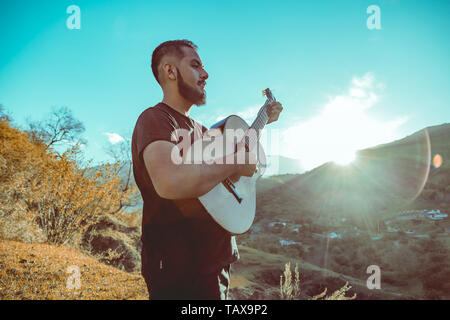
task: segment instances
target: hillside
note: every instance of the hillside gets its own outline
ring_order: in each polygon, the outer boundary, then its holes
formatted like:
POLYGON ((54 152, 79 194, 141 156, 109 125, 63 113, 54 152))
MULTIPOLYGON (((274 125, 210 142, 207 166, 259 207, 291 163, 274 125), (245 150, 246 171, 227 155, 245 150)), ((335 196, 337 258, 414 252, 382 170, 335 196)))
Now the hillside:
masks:
POLYGON ((295 174, 299 174, 305 171, 301 164, 300 160, 286 157, 278 155, 267 155, 266 157, 267 163, 267 167, 264 173, 264 177, 268 177, 276 175, 295 174))
MULTIPOLYGON (((2 240, 0 244, 0 300, 148 300, 148 294, 146 284, 139 271, 131 272, 126 272, 104 264, 72 248, 61 247, 45 244, 19 242, 2 240), (67 285, 69 278, 75 274, 73 270, 67 269, 74 266, 78 267, 80 271, 80 287, 71 289, 67 285)), ((250 282, 240 275, 232 273, 230 287, 237 298, 243 295, 239 291, 244 290, 250 282)), ((248 255, 247 251, 256 250, 244 247, 240 249, 244 256, 249 258, 248 263, 251 263, 251 256, 255 257, 256 255, 248 255)), ((282 262, 283 258, 278 256, 278 260, 268 257, 267 261, 272 260, 271 265, 282 262)), ((278 288, 272 288, 272 293, 276 296, 278 288)), ((73 281, 71 285, 75 286, 77 282, 73 281)), ((248 277, 248 272, 243 273, 248 277)))
POLYGON ((262 217, 267 208, 272 212, 288 212, 291 218, 295 218, 298 208, 312 213, 315 218, 336 217, 345 217, 353 220, 360 225, 368 225, 373 227, 381 214, 406 208, 429 207, 445 210, 450 207, 449 190, 445 190, 450 184, 450 163, 444 161, 442 167, 436 168, 431 165, 429 155, 439 154, 446 160, 450 155, 450 124, 427 128, 428 134, 423 130, 401 140, 373 148, 358 151, 356 160, 348 166, 342 166, 332 163, 327 163, 308 172, 295 176, 286 183, 264 191, 258 195, 257 207, 261 209, 262 217), (435 195, 430 197, 431 191, 435 191, 435 195), (278 207, 279 202, 284 205, 278 207))
POLYGON ((60 247, 44 244, 15 242, 2 240, 0 244, 0 300, 19 299, 46 299, 54 300, 69 299, 96 300, 100 299, 117 300, 127 299, 136 300, 149 299, 145 283, 140 274, 125 272, 113 267, 105 265, 92 258, 85 255, 76 250, 64 247, 60 247), (70 289, 67 285, 68 280, 74 271, 66 272, 70 266, 77 266, 80 271, 80 289, 70 289))
POLYGON ((232 281, 231 294, 233 299, 239 300, 254 299, 280 299, 279 284, 280 286, 280 276, 286 263, 290 262, 293 268, 297 263, 300 275, 300 286, 301 290, 300 299, 308 299, 322 292, 327 288, 329 293, 339 289, 347 282, 352 287, 348 294, 350 296, 356 293, 358 300, 364 300, 368 299, 373 300, 412 299, 412 296, 399 293, 389 285, 385 285, 382 291, 372 290, 367 289, 365 279, 363 280, 349 276, 343 275, 307 262, 302 259, 290 258, 284 255, 269 253, 245 246, 239 246, 241 259, 233 265, 232 270, 234 281, 232 281))
MULTIPOLYGON (((255 222, 249 232, 238 237, 238 244, 260 250, 257 260, 265 262, 260 265, 268 265, 263 257, 265 253, 277 254, 290 259, 297 259, 328 271, 363 281, 368 278, 366 267, 375 264, 381 268, 384 288, 391 286, 393 292, 403 297, 442 299, 450 299, 450 287, 447 280, 450 275, 450 176, 449 163, 444 161, 440 166, 433 165, 428 155, 439 155, 446 160, 450 155, 450 124, 427 128, 396 142, 360 151, 355 162, 347 166, 340 166, 333 163, 327 163, 301 175, 294 175, 284 181, 261 190, 257 195, 257 210, 255 222)), ((242 258, 242 263, 251 258, 242 258)), ((256 283, 263 283, 261 278, 256 283)))

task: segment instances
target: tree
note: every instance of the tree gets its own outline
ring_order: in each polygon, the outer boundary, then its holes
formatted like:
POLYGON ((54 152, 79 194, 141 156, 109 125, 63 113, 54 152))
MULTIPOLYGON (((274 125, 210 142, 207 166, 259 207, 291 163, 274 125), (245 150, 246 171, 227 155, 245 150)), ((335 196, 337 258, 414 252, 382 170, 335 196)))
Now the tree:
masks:
POLYGON ((3 105, 1 103, 0 105, 0 121, 4 121, 9 122, 11 121, 11 119, 8 114, 7 114, 3 105))
POLYGON ((106 153, 110 155, 114 159, 114 163, 118 163, 118 175, 120 179, 120 188, 123 193, 128 193, 129 196, 119 203, 117 210, 125 209, 136 205, 139 203, 140 195, 137 191, 137 186, 132 180, 132 170, 131 147, 131 139, 126 138, 120 142, 111 145, 106 148, 106 153))
POLYGON ((30 136, 30 140, 34 143, 40 143, 45 145, 47 149, 55 147, 58 143, 66 143, 76 147, 87 142, 80 136, 84 133, 85 129, 84 125, 78 120, 74 118, 71 111, 66 107, 60 107, 59 109, 53 108, 49 118, 47 120, 37 121, 32 121, 28 120, 28 129, 26 130, 30 136))

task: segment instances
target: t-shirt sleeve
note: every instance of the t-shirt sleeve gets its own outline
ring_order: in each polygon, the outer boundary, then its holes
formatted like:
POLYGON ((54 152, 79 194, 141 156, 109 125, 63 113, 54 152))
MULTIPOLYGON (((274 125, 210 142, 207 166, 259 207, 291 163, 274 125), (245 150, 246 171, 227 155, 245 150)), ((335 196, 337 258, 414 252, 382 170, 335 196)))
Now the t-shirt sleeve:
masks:
POLYGON ((137 151, 140 158, 142 151, 151 143, 160 140, 176 143, 177 142, 172 140, 172 134, 175 129, 175 125, 173 120, 169 115, 162 111, 149 109, 144 112, 139 118, 136 124, 136 130, 135 134, 137 151))

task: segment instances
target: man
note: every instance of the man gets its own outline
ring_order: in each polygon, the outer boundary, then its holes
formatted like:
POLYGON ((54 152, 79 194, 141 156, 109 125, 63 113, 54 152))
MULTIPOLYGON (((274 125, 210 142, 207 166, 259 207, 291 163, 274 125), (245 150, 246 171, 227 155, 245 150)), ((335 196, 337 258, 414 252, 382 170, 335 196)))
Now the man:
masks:
MULTIPOLYGON (((162 42, 153 52, 151 65, 153 73, 164 93, 162 102, 142 112, 138 119, 133 133, 132 144, 133 173, 143 199, 142 242, 142 274, 148 286, 150 299, 228 299, 230 264, 238 260, 239 256, 235 239, 212 219, 205 210, 199 210, 192 216, 179 210, 180 204, 200 196, 208 192, 227 177, 235 181, 241 176, 252 176, 256 168, 256 164, 232 164, 226 159, 220 164, 177 164, 173 162, 171 156, 173 149, 181 140, 176 133, 179 129, 191 130, 192 134, 191 143, 202 135, 207 129, 189 117, 189 112, 192 105, 202 105, 206 103, 206 95, 204 89, 208 75, 197 52, 197 48, 192 42, 184 40, 162 42)), ((269 123, 277 120, 282 108, 281 104, 275 103, 269 106, 270 116, 269 123)), ((232 157, 246 152, 242 145, 232 157)))

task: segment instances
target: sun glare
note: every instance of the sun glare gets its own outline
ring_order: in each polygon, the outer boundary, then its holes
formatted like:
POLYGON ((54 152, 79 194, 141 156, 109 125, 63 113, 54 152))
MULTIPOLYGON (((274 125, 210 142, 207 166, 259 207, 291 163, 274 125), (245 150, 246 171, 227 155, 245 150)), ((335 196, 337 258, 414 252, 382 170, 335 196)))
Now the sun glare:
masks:
POLYGON ((343 152, 333 157, 334 158, 333 161, 335 163, 343 166, 348 165, 354 161, 355 159, 355 152, 343 152))
MULTIPOLYGON (((350 164, 355 160, 356 150, 362 150, 366 148, 393 141, 399 138, 398 128, 410 118, 406 116, 385 121, 373 117, 368 111, 375 106, 380 99, 380 93, 385 85, 376 81, 373 74, 368 73, 360 77, 353 77, 348 90, 337 95, 331 96, 318 113, 309 119, 287 128, 282 134, 282 143, 280 147, 286 156, 302 160, 302 165, 306 170, 310 170, 322 164, 330 161, 343 166, 350 164)), ((436 164, 439 165, 440 159, 436 156, 436 164)))

